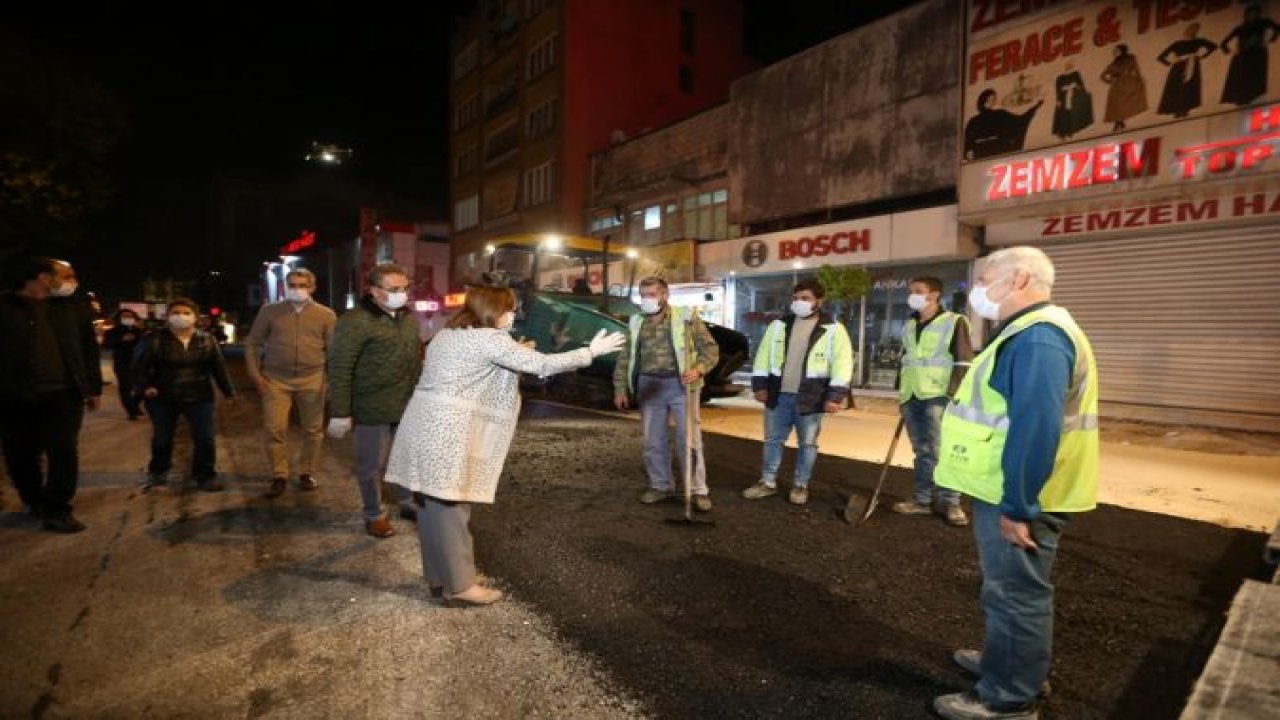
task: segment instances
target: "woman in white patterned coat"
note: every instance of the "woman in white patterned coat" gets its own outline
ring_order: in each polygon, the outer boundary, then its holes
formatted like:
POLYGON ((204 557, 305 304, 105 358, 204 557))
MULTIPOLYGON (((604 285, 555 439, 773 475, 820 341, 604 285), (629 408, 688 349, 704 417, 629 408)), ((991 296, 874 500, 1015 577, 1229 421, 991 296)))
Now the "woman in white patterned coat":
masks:
POLYGON ((517 342, 510 334, 517 299, 511 289, 482 286, 467 291, 466 307, 435 336, 426 351, 423 372, 401 421, 389 458, 384 480, 411 489, 420 506, 418 523, 425 577, 432 588, 441 588, 449 604, 461 606, 491 604, 503 595, 477 582, 469 520, 471 503, 492 503, 500 476, 516 426, 520 405, 518 377, 521 372, 545 376, 585 367, 597 356, 619 351, 626 339, 618 332, 606 336, 603 330, 585 347, 557 354, 543 354, 517 342))

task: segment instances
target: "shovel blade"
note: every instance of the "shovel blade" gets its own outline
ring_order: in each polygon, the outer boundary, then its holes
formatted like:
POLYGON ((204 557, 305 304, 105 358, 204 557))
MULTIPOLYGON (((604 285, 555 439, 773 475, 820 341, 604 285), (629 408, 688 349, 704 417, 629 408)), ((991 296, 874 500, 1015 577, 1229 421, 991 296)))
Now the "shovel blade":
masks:
POLYGON ((865 519, 869 512, 871 507, 869 498, 859 494, 853 494, 849 499, 843 511, 843 519, 848 524, 854 524, 865 519))

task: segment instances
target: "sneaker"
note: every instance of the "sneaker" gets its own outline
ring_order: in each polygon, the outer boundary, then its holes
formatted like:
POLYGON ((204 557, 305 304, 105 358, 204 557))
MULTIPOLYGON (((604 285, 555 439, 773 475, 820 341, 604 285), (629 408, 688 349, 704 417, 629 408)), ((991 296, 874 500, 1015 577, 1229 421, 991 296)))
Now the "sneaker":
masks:
POLYGON ((809 493, 806 487, 793 487, 790 492, 789 497, 789 502, 794 505, 805 505, 807 502, 809 497, 809 493))
POLYGON ((267 490, 265 491, 264 496, 269 499, 273 499, 283 494, 287 487, 287 479, 283 477, 276 477, 271 480, 267 490))
POLYGON ((910 515, 928 515, 933 513, 932 508, 928 505, 922 505, 913 500, 908 500, 895 503, 890 507, 896 513, 910 515))
POLYGON ((372 536, 381 539, 390 537, 394 535, 395 531, 386 515, 384 515, 376 519, 365 523, 367 533, 372 536))
POLYGON ((751 500, 763 498, 777 494, 777 486, 768 484, 763 481, 758 481, 757 483, 743 490, 741 494, 743 498, 751 500))
MULTIPOLYGON (((973 649, 958 649, 953 654, 953 662, 964 671, 975 677, 980 677, 980 672, 982 657, 981 651, 973 649)), ((1047 699, 1052 689, 1047 678, 1042 685, 1038 695, 1042 699, 1047 699)))
POLYGON ((299 475, 298 484, 299 488, 304 491, 315 491, 318 487, 318 483, 311 474, 306 473, 299 475))
POLYGON ((674 492, 667 490, 661 490, 653 488, 648 488, 639 496, 639 501, 644 504, 652 504, 668 500, 674 497, 674 492))
POLYGON ((223 484, 215 478, 209 478, 201 480, 197 480, 197 489, 202 492, 220 492, 225 489, 223 484))
POLYGON ((1037 720, 1039 716, 1034 705, 1019 710, 1005 711, 993 710, 984 705, 974 692, 965 692, 939 696, 934 699, 933 706, 938 715, 949 720, 1037 720))
POLYGON ((694 509, 700 512, 710 512, 713 506, 709 496, 710 495, 695 495, 693 498, 693 503, 694 509))
POLYGON ((69 513, 45 517, 42 522, 42 528, 48 531, 66 534, 71 534, 80 532, 86 529, 86 526, 69 513))
POLYGON ((955 527, 963 527, 968 525, 969 521, 962 508, 957 504, 946 505, 944 516, 948 524, 955 527))

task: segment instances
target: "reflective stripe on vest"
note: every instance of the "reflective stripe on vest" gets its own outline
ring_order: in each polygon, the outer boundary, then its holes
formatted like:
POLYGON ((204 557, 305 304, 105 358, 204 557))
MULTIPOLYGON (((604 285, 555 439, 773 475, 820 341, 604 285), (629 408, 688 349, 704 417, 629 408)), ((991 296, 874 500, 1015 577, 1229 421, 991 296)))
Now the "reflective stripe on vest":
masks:
POLYGON ((917 320, 913 317, 907 322, 902 332, 904 351, 900 373, 899 396, 900 403, 905 403, 914 397, 922 400, 946 396, 955 361, 950 352, 953 336, 960 316, 956 313, 947 311, 942 313, 920 331, 920 337, 917 342, 917 320))
MULTIPOLYGON (((831 378, 831 369, 836 351, 836 339, 838 324, 834 322, 815 326, 814 332, 821 328, 825 333, 821 350, 816 344, 808 352, 804 369, 806 378, 831 378)), ((764 374, 756 370, 755 375, 782 375, 787 352, 787 336, 785 322, 775 319, 766 333, 761 351, 767 353, 767 362, 764 374)))
MULTIPOLYGON (((685 309, 668 305, 668 314, 670 335, 677 363, 678 374, 683 375, 687 361, 685 348, 686 336, 686 327, 691 321, 685 309)), ((628 377, 628 387, 631 392, 635 392, 634 379, 638 371, 638 350, 640 329, 645 316, 641 313, 635 313, 629 319, 629 347, 630 361, 628 377)))
POLYGON ((1046 322, 1061 328, 1069 337, 1075 349, 1075 362, 1065 401, 1062 432, 1052 473, 1038 498, 1044 512, 1077 512, 1096 508, 1099 451, 1097 370, 1092 348, 1087 338, 1064 308, 1049 306, 1026 314, 1007 326, 976 358, 972 370, 967 374, 942 420, 939 460, 933 478, 939 486, 956 490, 992 504, 999 504, 1003 495, 1003 454, 1009 427, 1006 400, 990 384, 1000 346, 1019 332, 1037 323, 1046 322))

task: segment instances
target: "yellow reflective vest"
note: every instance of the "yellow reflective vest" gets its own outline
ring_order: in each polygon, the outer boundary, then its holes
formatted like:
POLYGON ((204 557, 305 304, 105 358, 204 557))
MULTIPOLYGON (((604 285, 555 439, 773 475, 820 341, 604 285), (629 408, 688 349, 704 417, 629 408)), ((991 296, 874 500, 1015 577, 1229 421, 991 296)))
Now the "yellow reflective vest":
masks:
POLYGON ((899 383, 899 401, 904 404, 914 397, 923 400, 946 396, 955 361, 950 351, 953 337, 958 325, 964 327, 961 323, 962 316, 954 312, 943 311, 921 330, 917 341, 917 320, 913 316, 904 326, 901 337, 904 349, 901 364, 899 383))
POLYGON ((1076 358, 1065 404, 1062 431, 1052 473, 1037 499, 1044 512, 1079 512, 1096 508, 1099 468, 1098 395, 1097 369, 1090 342, 1068 312, 1061 307, 1050 305, 1021 316, 1011 323, 978 355, 943 417, 941 428, 940 455, 934 477, 936 485, 956 490, 991 504, 1000 504, 1003 494, 1003 453, 1008 433, 1009 421, 1005 398, 989 386, 1000 347, 1016 334, 1037 323, 1050 323, 1064 330, 1073 344, 1076 358))
MULTIPOLYGON (((691 311, 686 308, 668 305, 667 308, 671 337, 679 375, 685 374, 688 361, 688 351, 686 347, 689 326, 692 321, 691 311)), ((630 361, 628 377, 628 391, 633 392, 638 363, 638 350, 640 329, 645 317, 644 313, 635 313, 629 317, 629 336, 628 340, 630 361)), ((688 386, 697 389, 701 388, 704 382, 701 378, 688 386)))

